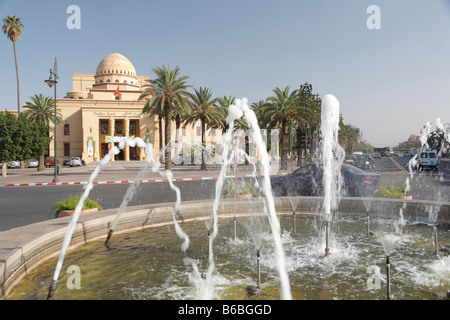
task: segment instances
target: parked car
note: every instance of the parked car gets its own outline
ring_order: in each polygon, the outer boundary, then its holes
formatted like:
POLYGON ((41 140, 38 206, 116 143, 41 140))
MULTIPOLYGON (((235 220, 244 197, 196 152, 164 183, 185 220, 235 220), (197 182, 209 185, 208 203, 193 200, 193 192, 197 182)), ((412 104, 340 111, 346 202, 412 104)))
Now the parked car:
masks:
POLYGON ((381 159, 381 154, 378 152, 371 152, 370 154, 373 159, 381 159))
POLYGON ((82 163, 80 158, 78 157, 72 157, 70 160, 70 167, 77 166, 81 167, 82 163))
POLYGON ((417 171, 420 171, 424 169, 428 168, 435 171, 438 171, 438 156, 436 151, 432 150, 421 150, 419 153, 417 163, 417 171))
MULTIPOLYGON (((299 168, 291 173, 283 176, 272 177, 271 182, 272 188, 275 196, 292 196, 296 195, 307 196, 323 196, 323 168, 322 164, 316 163, 310 163, 299 168)), ((358 197, 367 196, 372 196, 379 181, 379 174, 368 173, 352 165, 343 164, 341 168, 341 172, 343 179, 342 196, 358 197)))
POLYGON ((353 164, 355 166, 359 168, 364 170, 368 170, 375 169, 375 163, 371 156, 367 154, 361 154, 363 155, 359 155, 355 156, 355 160, 353 164))
POLYGON ((355 161, 355 157, 352 155, 347 155, 346 157, 345 155, 344 163, 349 164, 353 164, 355 161))
POLYGON ((71 165, 70 164, 70 160, 72 159, 69 158, 67 158, 63 160, 63 166, 71 165))
MULTIPOLYGON (((52 155, 51 157, 47 157, 45 160, 45 167, 51 167, 55 165, 54 157, 52 155)), ((59 160, 57 160, 57 164, 59 164, 59 160)))
POLYGON ((8 164, 8 168, 20 168, 20 161, 9 161, 8 164))
POLYGON ((29 168, 37 168, 39 164, 39 161, 35 159, 31 159, 33 160, 29 160, 28 165, 29 168))

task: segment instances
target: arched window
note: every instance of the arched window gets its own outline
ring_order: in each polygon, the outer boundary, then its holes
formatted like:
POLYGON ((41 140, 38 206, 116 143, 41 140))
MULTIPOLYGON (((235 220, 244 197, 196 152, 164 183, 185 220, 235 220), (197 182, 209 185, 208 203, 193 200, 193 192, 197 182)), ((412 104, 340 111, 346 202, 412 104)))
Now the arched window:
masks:
POLYGON ((119 83, 119 80, 117 79, 116 78, 115 83, 119 83))

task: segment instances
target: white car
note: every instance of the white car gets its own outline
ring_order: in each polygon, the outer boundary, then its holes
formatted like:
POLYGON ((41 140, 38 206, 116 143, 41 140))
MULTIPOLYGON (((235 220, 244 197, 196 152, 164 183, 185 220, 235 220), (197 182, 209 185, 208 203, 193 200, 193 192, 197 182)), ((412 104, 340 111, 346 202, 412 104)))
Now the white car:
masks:
POLYGON ((80 158, 78 157, 72 157, 70 160, 70 167, 77 166, 81 167, 82 163, 80 158))
POLYGON ((8 164, 8 168, 20 168, 20 161, 9 161, 8 164))
POLYGON ((29 160, 28 164, 28 168, 37 168, 39 164, 38 160, 34 159, 30 160, 29 160))
POLYGON ((417 166, 417 171, 420 171, 426 168, 428 168, 435 171, 438 171, 438 159, 437 152, 433 150, 421 150, 418 155, 417 166))

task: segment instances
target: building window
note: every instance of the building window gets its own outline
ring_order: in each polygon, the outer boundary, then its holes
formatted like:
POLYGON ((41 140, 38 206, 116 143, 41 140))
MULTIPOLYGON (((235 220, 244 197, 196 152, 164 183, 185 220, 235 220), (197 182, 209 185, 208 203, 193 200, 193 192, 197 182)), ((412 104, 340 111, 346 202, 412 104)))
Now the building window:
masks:
POLYGON ((136 122, 135 120, 131 120, 129 124, 129 132, 130 136, 132 134, 136 134, 136 122))
POLYGON ((70 135, 70 129, 69 124, 64 124, 64 135, 70 135))
POLYGON ((101 134, 108 134, 108 120, 102 120, 100 121, 101 127, 101 134))
POLYGON ((186 136, 186 128, 184 125, 182 128, 182 136, 186 136))
POLYGON ((122 121, 116 121, 115 124, 115 133, 118 134, 123 134, 122 127, 122 121))
POLYGON ((196 134, 197 136, 201 136, 201 126, 197 126, 196 129, 196 134))
POLYGON ((64 143, 64 156, 66 157, 70 156, 70 143, 64 143))
POLYGON ((215 128, 211 128, 213 129, 210 129, 210 136, 215 136, 216 134, 215 128))

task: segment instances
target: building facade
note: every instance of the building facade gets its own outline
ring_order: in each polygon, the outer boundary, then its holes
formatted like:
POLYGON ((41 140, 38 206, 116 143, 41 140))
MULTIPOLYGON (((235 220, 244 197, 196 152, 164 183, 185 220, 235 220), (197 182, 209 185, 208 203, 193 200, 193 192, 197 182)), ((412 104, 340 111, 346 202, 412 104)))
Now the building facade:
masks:
MULTIPOLYGON (((150 76, 138 76, 132 63, 124 56, 118 53, 113 53, 102 59, 98 66, 95 74, 88 74, 74 73, 72 77, 73 83, 73 91, 68 92, 64 98, 57 100, 57 107, 60 111, 64 124, 57 127, 57 157, 60 163, 65 159, 75 156, 81 157, 86 163, 98 161, 106 155, 113 146, 117 144, 126 137, 140 137, 145 141, 149 141, 154 145, 153 152, 155 159, 159 160, 159 129, 157 119, 141 112, 147 100, 138 101, 138 98, 150 80, 150 76)), ((123 161, 146 160, 145 148, 127 146, 110 161, 123 161)), ((180 146, 198 143, 201 139, 199 132, 200 122, 188 128, 183 127, 178 134, 180 146)), ((215 144, 223 136, 216 130, 209 130, 206 135, 207 145, 215 144)), ((53 142, 51 143, 49 153, 54 156, 53 142)), ((175 131, 175 124, 173 123, 171 128, 175 131)), ((176 136, 174 131, 172 139, 176 136)))

